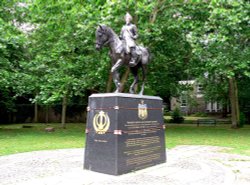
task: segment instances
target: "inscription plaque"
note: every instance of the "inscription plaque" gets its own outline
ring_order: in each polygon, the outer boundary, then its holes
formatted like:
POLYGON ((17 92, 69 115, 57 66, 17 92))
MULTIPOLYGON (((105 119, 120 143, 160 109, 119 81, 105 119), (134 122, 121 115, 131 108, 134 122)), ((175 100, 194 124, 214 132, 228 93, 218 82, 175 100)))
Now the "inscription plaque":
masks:
POLYGON ((84 169, 90 170, 107 174, 118 175, 145 168, 166 162, 165 143, 165 133, 162 109, 162 99, 158 97, 134 95, 121 93, 107 93, 105 94, 94 94, 89 97, 89 101, 87 121, 86 132, 86 143, 84 163, 84 169))

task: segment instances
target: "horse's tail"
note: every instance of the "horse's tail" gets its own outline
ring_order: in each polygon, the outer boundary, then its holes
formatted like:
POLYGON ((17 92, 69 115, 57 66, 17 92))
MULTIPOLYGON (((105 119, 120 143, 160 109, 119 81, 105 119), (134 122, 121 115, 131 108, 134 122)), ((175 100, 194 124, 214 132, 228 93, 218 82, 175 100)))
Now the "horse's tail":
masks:
POLYGON ((144 52, 145 51, 144 55, 146 56, 142 56, 143 58, 143 59, 142 63, 147 65, 148 64, 149 64, 152 59, 152 55, 149 48, 145 48, 144 52))
POLYGON ((141 51, 140 58, 141 62, 143 65, 147 65, 150 61, 152 57, 150 53, 150 52, 149 48, 143 47, 144 46, 139 46, 139 48, 141 51))

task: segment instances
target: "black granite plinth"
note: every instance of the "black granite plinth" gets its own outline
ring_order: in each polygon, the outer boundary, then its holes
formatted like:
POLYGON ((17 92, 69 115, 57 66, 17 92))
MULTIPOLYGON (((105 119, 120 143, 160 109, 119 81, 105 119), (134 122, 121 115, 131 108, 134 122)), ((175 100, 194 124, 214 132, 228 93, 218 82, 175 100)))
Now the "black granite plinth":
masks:
POLYGON ((144 96, 120 93, 108 93, 106 94, 94 94, 89 97, 89 101, 87 121, 86 132, 86 143, 84 163, 84 169, 90 170, 107 174, 118 175, 145 168, 166 162, 165 143, 165 132, 163 120, 162 105, 162 98, 151 96, 144 96))

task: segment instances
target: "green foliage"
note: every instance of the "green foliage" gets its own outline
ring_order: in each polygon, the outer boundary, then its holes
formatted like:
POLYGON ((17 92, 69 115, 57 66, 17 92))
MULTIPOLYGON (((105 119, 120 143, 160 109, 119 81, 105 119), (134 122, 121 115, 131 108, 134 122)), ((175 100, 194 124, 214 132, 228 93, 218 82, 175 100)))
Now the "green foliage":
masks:
POLYGON ((62 1, 52 1, 46 2, 37 0, 30 5, 29 10, 31 17, 30 21, 34 24, 39 24, 38 28, 31 34, 30 39, 30 52, 32 56, 32 61, 31 65, 26 67, 30 69, 30 73, 37 78, 36 96, 34 100, 45 104, 50 104, 62 99, 65 95, 70 98, 74 96, 84 96, 86 88, 94 88, 100 86, 100 81, 94 77, 103 72, 103 68, 95 70, 94 67, 94 58, 89 54, 94 53, 93 41, 94 39, 92 30, 95 23, 89 12, 94 12, 94 7, 86 3, 82 4, 78 1, 74 2, 62 1), (40 75, 44 78, 39 79, 40 75), (96 79, 96 83, 92 81, 96 79))
POLYGON ((20 12, 20 7, 15 5, 16 1, 4 1, 6 0, 0 2, 0 73, 1 77, 0 84, 0 108, 5 111, 10 112, 15 110, 14 100, 13 96, 15 87, 20 79, 16 76, 22 69, 19 62, 26 60, 25 47, 24 45, 26 41, 24 34, 15 26, 13 22, 18 20, 18 12, 20 12))
POLYGON ((11 91, 10 93, 9 89, 1 89, 0 98, 0 107, 7 112, 11 112, 15 111, 15 107, 14 100, 10 95, 11 95, 11 91))
POLYGON ((171 118, 170 123, 183 123, 184 122, 184 118, 181 114, 180 109, 176 107, 173 111, 171 115, 171 118))
POLYGON ((246 123, 246 117, 244 113, 242 111, 240 114, 240 120, 239 127, 242 128, 246 123))
POLYGON ((220 99, 227 101, 225 97, 228 92, 228 78, 235 77, 245 76, 249 77, 250 66, 249 33, 248 25, 249 19, 250 3, 243 0, 238 1, 211 1, 208 3, 204 3, 201 1, 185 3, 183 7, 179 9, 177 19, 183 28, 187 29, 186 37, 192 48, 193 55, 192 62, 193 67, 191 69, 192 73, 203 78, 206 95, 208 99, 220 99))
POLYGON ((249 23, 250 2, 244 0, 234 1, 210 1, 206 3, 200 0, 198 1, 188 1, 181 7, 176 9, 176 19, 179 23, 179 25, 185 29, 185 33, 187 40, 191 45, 193 54, 191 62, 190 71, 194 76, 199 77, 204 82, 205 98, 209 101, 222 101, 222 102, 226 108, 229 98, 231 103, 232 117, 232 124, 238 124, 238 101, 236 84, 242 77, 249 78, 250 64, 249 36, 250 32, 248 27, 249 23), (229 86, 229 82, 235 82, 234 85, 229 86), (231 92, 229 95, 229 87, 231 92))

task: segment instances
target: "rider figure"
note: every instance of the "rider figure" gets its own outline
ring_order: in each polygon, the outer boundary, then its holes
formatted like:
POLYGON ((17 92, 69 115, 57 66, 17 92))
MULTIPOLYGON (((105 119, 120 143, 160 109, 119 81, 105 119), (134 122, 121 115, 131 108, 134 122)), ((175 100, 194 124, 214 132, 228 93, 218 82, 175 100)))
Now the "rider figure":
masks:
POLYGON ((138 35, 136 25, 135 25, 131 23, 132 19, 132 16, 128 13, 126 13, 125 18, 124 16, 126 24, 122 27, 122 28, 120 36, 121 39, 124 40, 125 44, 125 51, 128 55, 130 52, 131 56, 131 59, 129 63, 129 66, 133 67, 137 65, 137 60, 136 45, 135 41, 138 37, 138 35))

